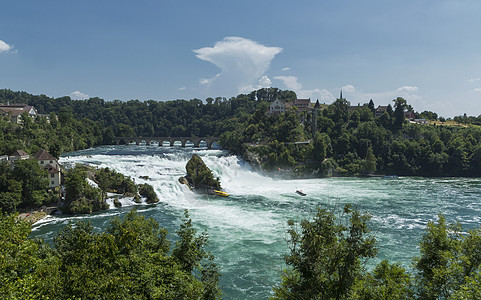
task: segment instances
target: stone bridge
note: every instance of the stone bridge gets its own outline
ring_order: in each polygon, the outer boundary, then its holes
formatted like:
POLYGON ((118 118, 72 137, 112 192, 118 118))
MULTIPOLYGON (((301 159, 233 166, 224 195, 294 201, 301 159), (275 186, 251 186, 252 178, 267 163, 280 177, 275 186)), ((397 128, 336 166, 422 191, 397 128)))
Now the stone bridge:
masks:
POLYGON ((200 142, 205 142, 207 148, 211 149, 214 143, 219 141, 219 138, 207 137, 114 137, 114 143, 118 145, 121 144, 127 144, 134 143, 137 145, 144 143, 147 145, 151 145, 157 142, 158 146, 162 146, 166 142, 170 144, 170 146, 174 146, 174 142, 180 142, 182 147, 186 147, 186 142, 192 142, 194 147, 200 147, 200 142))

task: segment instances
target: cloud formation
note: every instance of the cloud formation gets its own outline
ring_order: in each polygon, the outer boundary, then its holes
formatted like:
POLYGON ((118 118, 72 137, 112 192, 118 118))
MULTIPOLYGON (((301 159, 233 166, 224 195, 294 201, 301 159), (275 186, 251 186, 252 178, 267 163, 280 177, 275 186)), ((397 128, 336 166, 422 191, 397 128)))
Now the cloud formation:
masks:
POLYGON ((90 98, 89 95, 86 94, 79 91, 73 91, 75 92, 70 93, 70 98, 74 100, 84 100, 90 98))
POLYGON ((412 92, 418 91, 419 88, 415 86, 404 86, 399 88, 398 87, 397 91, 412 92))
POLYGON ((472 91, 477 92, 481 92, 481 88, 476 88, 472 91))
POLYGON ((297 91, 302 89, 302 85, 298 82, 298 78, 294 76, 277 76, 273 79, 281 80, 288 89, 292 90, 297 91))
POLYGON ((349 85, 346 85, 341 88, 342 90, 342 91, 350 93, 352 93, 356 91, 355 87, 353 85, 347 84, 349 85))
POLYGON ((258 88, 264 88, 271 87, 272 83, 269 77, 267 76, 262 76, 258 81, 258 88))
POLYGON ((319 100, 320 102, 329 104, 333 102, 336 98, 330 92, 325 89, 303 89, 302 84, 298 82, 298 78, 295 76, 277 76, 273 78, 283 82, 287 89, 292 90, 296 93, 298 98, 307 99, 305 98, 310 98, 312 102, 319 100))
POLYGON ((239 92, 248 92, 253 90, 268 83, 270 84, 270 79, 264 75, 276 55, 283 50, 279 47, 267 47, 251 40, 240 37, 227 37, 217 43, 212 47, 206 47, 194 50, 193 51, 199 59, 210 62, 220 68, 221 72, 208 79, 202 79, 198 82, 203 85, 208 86, 210 91, 232 94, 239 92))
POLYGON ((8 44, 2 40, 0 40, 0 53, 7 52, 8 52, 13 49, 13 46, 12 46, 8 44))

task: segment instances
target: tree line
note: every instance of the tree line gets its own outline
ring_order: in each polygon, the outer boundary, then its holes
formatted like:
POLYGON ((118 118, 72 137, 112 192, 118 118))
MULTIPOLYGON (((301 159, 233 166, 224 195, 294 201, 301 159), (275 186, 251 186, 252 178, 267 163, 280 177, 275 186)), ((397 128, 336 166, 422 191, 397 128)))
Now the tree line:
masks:
MULTIPOLYGON (((29 223, 17 219, 16 215, 0 214, 0 296, 5 299, 60 299, 218 299, 222 296, 219 286, 220 269, 214 261, 214 255, 204 249, 208 242, 208 233, 197 234, 186 211, 172 248, 165 229, 152 219, 146 219, 134 210, 122 219, 118 217, 111 219, 106 229, 100 232, 95 230, 90 223, 82 221, 68 224, 55 236, 52 246, 40 240, 29 239, 31 228, 29 223)), ((320 208, 311 219, 305 219, 298 223, 288 220, 288 253, 284 258, 286 266, 280 274, 280 283, 274 287, 272 299, 478 299, 481 295, 481 227, 465 232, 458 223, 448 223, 443 215, 439 215, 437 221, 429 222, 419 243, 420 255, 413 258, 413 268, 408 271, 399 264, 385 259, 368 271, 368 262, 377 255, 378 243, 369 228, 370 216, 346 205, 341 214, 320 208)))
POLYGON ((65 170, 64 175, 65 196, 62 203, 58 190, 47 189, 49 186, 47 172, 35 159, 16 160, 13 165, 4 161, 0 163, 0 210, 4 213, 13 213, 24 210, 29 210, 51 205, 56 206, 65 213, 74 214, 83 214, 108 209, 107 198, 107 193, 114 193, 133 198, 136 203, 142 203, 141 197, 145 197, 145 202, 150 204, 158 202, 159 200, 152 186, 148 184, 137 184, 129 177, 108 168, 102 168, 98 169, 83 165, 77 165, 72 168, 65 170), (97 186, 90 184, 88 179, 94 182, 97 186))
POLYGON ((205 102, 199 99, 163 101, 156 101, 152 100, 144 101, 135 100, 125 101, 116 100, 112 101, 106 101, 97 97, 84 100, 73 100, 69 97, 52 98, 44 95, 32 95, 25 92, 16 92, 6 89, 0 89, 0 102, 21 103, 27 103, 37 108, 39 113, 46 114, 53 113, 67 117, 74 116, 79 120, 89 120, 94 122, 101 128, 103 139, 98 142, 111 143, 114 136, 136 136, 140 137, 161 136, 177 136, 181 137, 198 136, 219 136, 222 132, 235 128, 238 119, 244 119, 256 110, 258 103, 273 101, 277 99, 293 100, 297 97, 293 91, 283 91, 276 88, 266 88, 246 94, 242 94, 228 99, 220 97, 215 98, 207 98, 205 102))
MULTIPOLYGON (((412 124, 405 119, 404 112, 410 107, 404 98, 395 98, 392 107, 376 118, 373 101, 352 109, 347 99, 338 99, 324 110, 317 111, 317 118, 311 112, 299 112, 294 108, 281 115, 265 115, 265 106, 260 105, 259 109, 233 130, 224 132, 221 138, 222 146, 248 158, 265 170, 275 171, 280 168, 292 170, 293 175, 303 176, 352 175, 370 173, 391 174, 413 176, 481 176, 481 126, 451 126, 412 124), (317 130, 313 131, 313 120, 317 119, 317 130), (297 141, 309 141, 309 144, 299 145, 297 141)), ((433 117, 434 113, 424 112, 417 116, 425 115, 433 117)))
MULTIPOLYGON (((215 98, 166 101, 105 101, 99 98, 92 98, 85 100, 73 100, 68 97, 52 98, 42 95, 35 96, 24 92, 0 90, 0 102, 25 102, 36 107, 40 113, 48 113, 52 115, 49 123, 42 119, 19 126, 0 121, 1 139, 12 143, 1 143, 4 153, 12 152, 18 149, 37 149, 43 145, 54 155, 73 150, 104 144, 112 144, 115 136, 147 137, 152 136, 208 136, 221 137, 222 147, 245 157, 256 157, 260 166, 266 170, 289 169, 297 176, 322 175, 353 175, 367 173, 425 176, 481 176, 481 129, 477 126, 462 127, 410 124, 405 121, 404 111, 414 109, 402 98, 395 98, 382 115, 376 117, 374 101, 353 108, 346 99, 338 99, 324 109, 317 112, 317 131, 312 131, 314 118, 312 113, 300 113, 294 108, 281 115, 270 116, 266 114, 269 104, 277 99, 292 103, 297 97, 295 93, 274 88, 267 88, 229 98, 215 98), (293 144, 300 141, 310 141, 309 145, 303 147, 293 144)), ((433 120, 442 119, 434 112, 424 111, 416 114, 417 117, 433 120)), ((454 119, 473 126, 480 117, 459 116, 454 119)))
POLYGON ((398 264, 383 260, 370 271, 367 271, 367 261, 377 255, 377 242, 368 225, 371 216, 360 212, 346 205, 342 214, 337 218, 335 212, 320 208, 312 219, 302 220, 299 224, 289 220, 288 241, 289 254, 285 256, 286 267, 281 276, 281 282, 274 290, 274 295, 270 299, 427 299, 479 299, 481 295, 481 280, 480 276, 481 266, 481 227, 465 233, 458 223, 449 224, 443 215, 438 215, 438 220, 429 222, 419 243, 420 255, 413 259, 413 269, 409 272, 398 264))
POLYGON ((63 228, 55 237, 52 246, 40 240, 30 239, 31 225, 23 221, 19 221, 15 215, 0 214, 0 298, 5 299, 173 299, 219 299, 221 294, 218 286, 219 276, 219 269, 213 261, 213 256, 204 248, 208 243, 208 236, 206 232, 198 234, 192 226, 188 213, 185 213, 182 224, 176 234, 178 239, 172 244, 167 238, 168 232, 152 219, 147 219, 133 210, 123 218, 112 218, 105 231, 99 232, 88 222, 71 223, 63 228))

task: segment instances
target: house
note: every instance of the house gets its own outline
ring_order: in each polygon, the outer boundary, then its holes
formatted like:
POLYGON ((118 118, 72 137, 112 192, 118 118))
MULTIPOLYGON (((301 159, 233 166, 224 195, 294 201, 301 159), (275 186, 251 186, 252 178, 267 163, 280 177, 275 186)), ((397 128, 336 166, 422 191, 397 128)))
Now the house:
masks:
POLYGON ((388 107, 389 106, 378 106, 378 108, 376 108, 375 113, 375 117, 380 117, 383 113, 387 111, 388 107))
POLYGON ((21 118, 23 113, 27 112, 30 117, 35 118, 38 114, 37 115, 37 110, 32 106, 23 103, 19 103, 9 104, 11 103, 3 104, 4 103, 0 104, 0 116, 4 116, 4 117, 8 118, 11 123, 19 124, 23 123, 22 122, 21 118))
POLYGON ((55 188, 61 186, 61 169, 57 159, 46 151, 47 150, 42 149, 37 152, 33 157, 38 160, 39 164, 45 169, 47 170, 48 174, 49 184, 49 188, 55 188))
POLYGON ((404 111, 405 118, 410 119, 408 120, 413 120, 415 119, 415 115, 414 111, 410 110, 405 112, 404 111))
POLYGON ((359 102, 357 106, 349 106, 348 111, 352 111, 360 109, 366 107, 363 105, 362 107, 359 102))
POLYGON ((310 99, 297 99, 293 102, 289 102, 285 103, 284 102, 280 100, 276 100, 272 102, 269 108, 268 114, 271 115, 279 114, 284 113, 292 107, 296 107, 298 112, 305 112, 309 110, 310 109, 312 109, 310 99))
POLYGON ((308 99, 296 99, 294 102, 294 106, 297 107, 298 111, 303 112, 307 111, 310 106, 310 98, 308 99))
POLYGON ((13 154, 8 157, 8 160, 12 163, 13 163, 17 160, 22 160, 30 158, 30 155, 24 151, 22 150, 18 150, 13 153, 13 154))
POLYGON ((275 101, 271 103, 268 114, 271 115, 273 115, 285 113, 286 107, 286 106, 283 101, 276 99, 275 101))

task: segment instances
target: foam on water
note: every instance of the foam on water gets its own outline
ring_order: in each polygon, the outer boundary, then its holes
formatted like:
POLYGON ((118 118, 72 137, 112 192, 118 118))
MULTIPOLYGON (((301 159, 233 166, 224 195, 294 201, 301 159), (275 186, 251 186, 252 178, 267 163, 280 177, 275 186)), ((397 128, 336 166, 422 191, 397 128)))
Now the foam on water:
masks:
POLYGON ((128 199, 122 200, 123 208, 112 207, 109 211, 83 216, 55 216, 47 218, 34 225, 34 235, 49 240, 53 234, 72 220, 88 220, 99 230, 107 226, 109 218, 126 214, 133 206, 146 216, 152 217, 172 233, 178 229, 184 209, 188 209, 195 228, 209 232, 209 246, 222 270, 221 285, 225 299, 266 299, 270 294, 273 286, 279 282, 279 271, 283 265, 282 256, 287 253, 286 240, 287 219, 299 220, 312 217, 318 207, 338 211, 346 203, 372 215, 371 226, 379 243, 380 254, 371 264, 383 259, 389 259, 409 268, 412 256, 419 255, 417 245, 427 223, 436 220, 439 213, 444 213, 448 221, 459 221, 468 229, 476 228, 481 220, 481 185, 479 180, 462 178, 402 178, 387 180, 380 178, 343 178, 288 180, 276 179, 256 172, 238 157, 221 150, 211 150, 138 146, 108 146, 73 153, 60 159, 63 165, 86 164, 101 167, 108 167, 131 177, 137 183, 150 183, 161 200, 157 205, 139 205, 128 199), (232 196, 225 198, 195 194, 186 187, 178 182, 178 178, 185 175, 185 165, 193 153, 200 155, 206 164, 221 181, 223 189, 232 196), (300 188, 307 194, 304 198, 294 192, 300 188))

